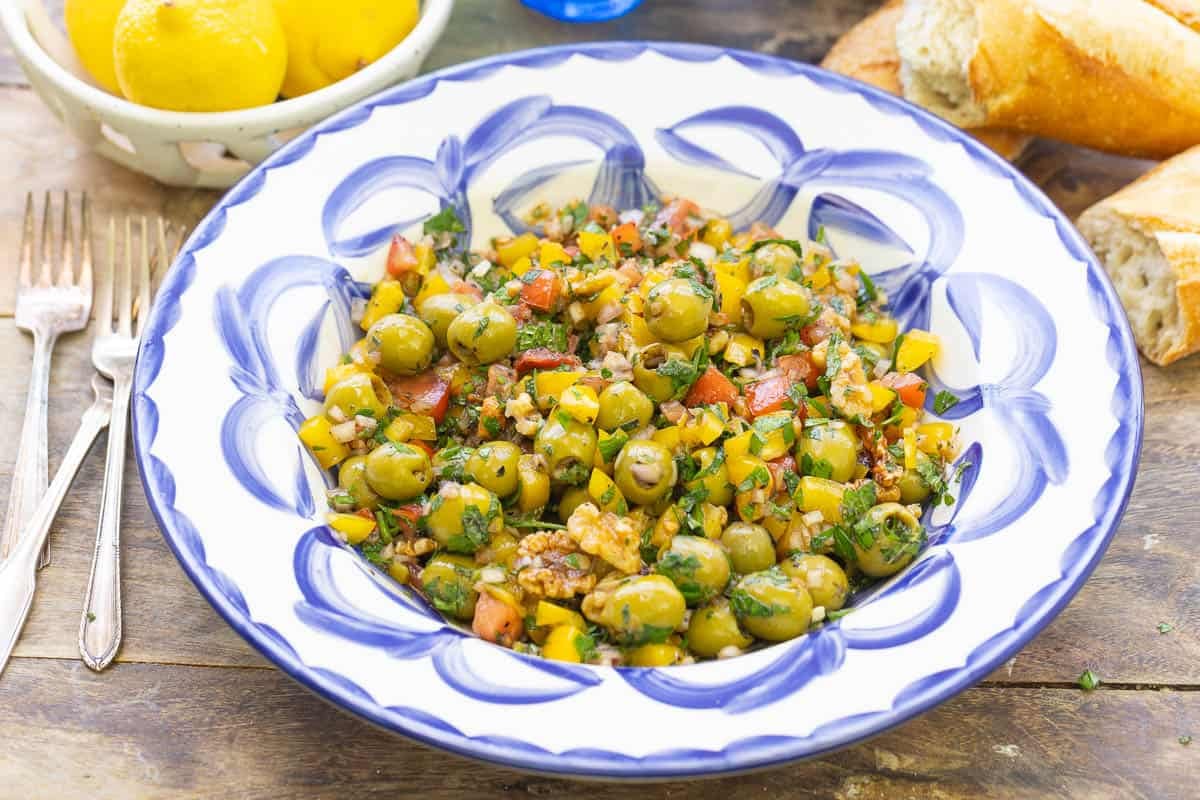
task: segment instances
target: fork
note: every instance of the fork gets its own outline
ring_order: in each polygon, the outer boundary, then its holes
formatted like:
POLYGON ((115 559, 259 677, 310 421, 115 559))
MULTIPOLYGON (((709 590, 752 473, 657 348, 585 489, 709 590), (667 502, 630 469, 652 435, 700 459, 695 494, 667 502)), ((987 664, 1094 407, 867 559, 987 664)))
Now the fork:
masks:
MULTIPOLYGON (((49 367, 54 346, 59 334, 81 330, 86 326, 92 306, 92 281, 90 215, 86 192, 80 199, 81 234, 79 275, 74 274, 74 241, 69 194, 64 191, 62 225, 57 249, 52 241, 51 222, 51 195, 46 192, 39 255, 40 267, 34 280, 34 202, 32 192, 27 195, 20 259, 15 319, 16 326, 33 336, 34 351, 23 426, 18 446, 7 509, 0 532, 0 558, 7 557, 15 548, 22 529, 34 511, 48 484, 47 428, 49 367), (52 252, 58 250, 61 262, 56 279, 52 274, 52 252)), ((49 564, 48 548, 42 551, 39 568, 49 564)))
MULTIPOLYGON (((150 276, 147 218, 140 219, 140 245, 136 257, 138 286, 136 330, 134 326, 133 278, 135 254, 132 219, 127 216, 124 221, 124 252, 123 267, 119 276, 116 255, 116 219, 110 219, 108 258, 110 268, 97 292, 96 335, 93 343, 92 358, 94 367, 113 382, 113 400, 95 550, 80 624, 78 644, 83 661, 93 670, 100 671, 110 664, 120 644, 122 633, 120 585, 120 522, 126 437, 134 365, 152 294, 150 276)), ((164 226, 160 217, 158 221, 159 254, 165 258, 164 226)))

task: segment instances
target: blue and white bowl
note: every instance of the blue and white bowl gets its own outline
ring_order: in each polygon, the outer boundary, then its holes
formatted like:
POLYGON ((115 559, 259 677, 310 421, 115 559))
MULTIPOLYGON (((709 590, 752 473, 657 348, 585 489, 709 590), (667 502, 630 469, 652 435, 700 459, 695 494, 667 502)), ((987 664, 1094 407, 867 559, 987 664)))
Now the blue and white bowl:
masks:
POLYGON ((929 709, 985 676, 1019 649, 1071 599, 1103 554, 1129 496, 1141 443, 1142 391, 1132 338, 1112 288, 1076 231, 1029 182, 971 138, 891 96, 819 69, 766 56, 701 46, 634 42, 554 47, 483 60, 436 73, 378 95, 316 127, 270 158, 229 193, 197 229, 163 283, 138 364, 135 391, 135 446, 147 495, 168 542, 199 589, 238 632, 291 676, 329 700, 383 727, 466 756, 545 773, 636 778, 718 774, 776 764, 845 746, 929 709), (726 661, 665 669, 618 669, 562 664, 519 655, 466 635, 340 544, 323 523, 323 492, 329 481, 296 442, 295 427, 318 408, 321 371, 354 339, 350 307, 379 275, 386 239, 450 204, 468 221, 476 245, 497 232, 522 230, 522 211, 536 201, 582 197, 621 208, 641 205, 665 193, 684 194, 744 225, 761 218, 791 236, 825 230, 838 254, 860 258, 886 290, 902 323, 935 330, 945 345, 925 377, 963 399, 945 415, 961 426, 966 468, 957 503, 927 514, 930 544, 913 566, 859 601, 854 613, 805 637, 726 661))

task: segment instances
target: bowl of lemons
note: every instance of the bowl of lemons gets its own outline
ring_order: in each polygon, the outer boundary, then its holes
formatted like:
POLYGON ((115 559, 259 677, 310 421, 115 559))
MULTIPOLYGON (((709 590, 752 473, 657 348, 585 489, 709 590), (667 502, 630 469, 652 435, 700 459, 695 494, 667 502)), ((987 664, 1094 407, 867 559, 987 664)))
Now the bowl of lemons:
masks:
POLYGON ((381 89, 414 76, 446 27, 454 0, 65 0, 62 28, 53 21, 40 0, 15 0, 0 4, 0 21, 33 88, 67 128, 102 155, 172 186, 228 187, 280 146, 312 124, 381 89))

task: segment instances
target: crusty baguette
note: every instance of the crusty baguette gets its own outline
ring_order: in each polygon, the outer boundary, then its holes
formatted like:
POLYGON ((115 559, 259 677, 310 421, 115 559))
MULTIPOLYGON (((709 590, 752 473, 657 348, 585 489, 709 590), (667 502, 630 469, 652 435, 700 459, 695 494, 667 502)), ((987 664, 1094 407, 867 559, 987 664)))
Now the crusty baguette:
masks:
POLYGON ((1127 313, 1139 348, 1152 362, 1164 366, 1200 349, 1200 146, 1163 163, 1138 180, 1083 212, 1077 224, 1108 271, 1127 313))
MULTIPOLYGON (((857 79, 894 94, 902 94, 900 79, 900 57, 896 47, 896 28, 902 12, 903 0, 889 0, 882 7, 849 30, 835 43, 820 65, 825 68, 857 79)), ((1026 135, 995 129, 980 129, 971 131, 974 136, 1008 160, 1017 158, 1032 138, 1026 135)))
POLYGON ((906 0, 896 33, 905 96, 963 127, 995 126, 1050 137, 1121 154, 1166 158, 1200 143, 1200 33, 1188 26, 1197 19, 1195 0, 1156 0, 1157 5, 1141 0, 906 0))

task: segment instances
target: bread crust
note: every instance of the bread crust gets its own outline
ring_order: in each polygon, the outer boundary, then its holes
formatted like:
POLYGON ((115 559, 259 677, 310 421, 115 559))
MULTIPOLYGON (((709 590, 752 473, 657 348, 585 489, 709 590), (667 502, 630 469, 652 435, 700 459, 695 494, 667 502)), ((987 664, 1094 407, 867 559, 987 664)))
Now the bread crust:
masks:
POLYGON ((1165 349, 1153 348, 1150 343, 1138 342, 1144 353, 1154 363, 1164 366, 1200 350, 1200 147, 1195 147, 1163 163, 1136 181, 1086 210, 1080 217, 1080 225, 1086 232, 1088 218, 1103 211, 1116 214, 1132 228, 1156 243, 1173 272, 1176 299, 1181 317, 1181 335, 1165 349))
MULTIPOLYGON (((896 95, 903 95, 900 78, 900 56, 896 46, 896 28, 903 11, 904 0, 888 0, 883 6, 850 29, 835 43, 821 63, 822 67, 857 79, 896 95)), ((1021 154, 1031 139, 1029 135, 998 129, 970 129, 971 134, 1010 162, 1021 154)))
POLYGON ((1176 0, 1159 0, 1172 14, 1141 0, 977 0, 974 5, 979 41, 966 70, 974 101, 983 107, 985 124, 1046 136, 1116 153, 1156 158, 1168 157, 1200 143, 1200 34, 1178 19, 1195 11, 1195 4, 1176 0))

